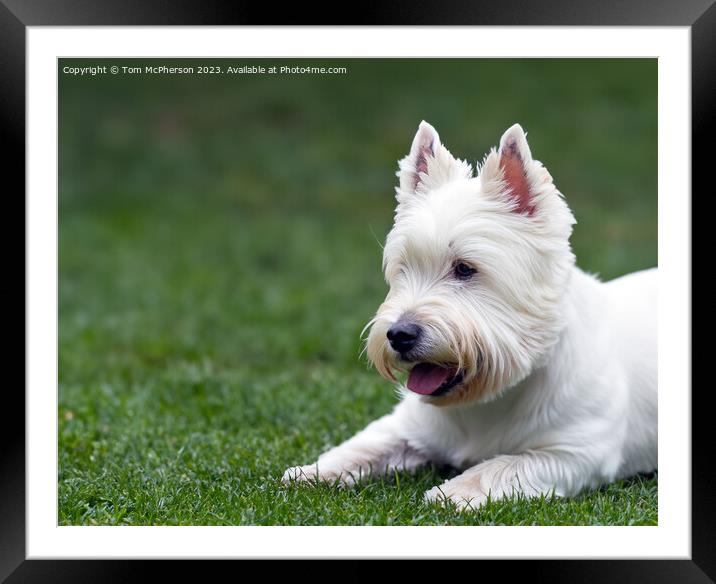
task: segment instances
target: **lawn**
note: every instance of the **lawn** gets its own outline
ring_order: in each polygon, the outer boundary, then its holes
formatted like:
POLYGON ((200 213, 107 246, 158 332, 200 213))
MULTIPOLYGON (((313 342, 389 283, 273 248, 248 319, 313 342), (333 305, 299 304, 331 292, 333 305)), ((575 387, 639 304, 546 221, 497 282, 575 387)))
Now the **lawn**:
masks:
MULTIPOLYGON (((59 524, 103 525, 314 524, 510 524, 655 524, 657 520, 657 477, 637 477, 573 499, 514 500, 491 503, 475 514, 424 505, 421 494, 454 471, 429 467, 412 476, 402 473, 352 490, 288 488, 279 483, 285 467, 308 463, 394 406, 395 392, 361 357, 360 331, 387 292, 380 269, 380 245, 391 224, 396 161, 405 154, 420 119, 433 123, 452 152, 474 162, 498 141, 502 131, 517 120, 528 130, 533 154, 547 165, 578 219, 572 242, 581 267, 606 279, 657 264, 656 60, 474 60, 336 61, 350 70, 345 76, 60 76, 59 180, 59 524)), ((89 62, 62 59, 59 67, 89 62)))

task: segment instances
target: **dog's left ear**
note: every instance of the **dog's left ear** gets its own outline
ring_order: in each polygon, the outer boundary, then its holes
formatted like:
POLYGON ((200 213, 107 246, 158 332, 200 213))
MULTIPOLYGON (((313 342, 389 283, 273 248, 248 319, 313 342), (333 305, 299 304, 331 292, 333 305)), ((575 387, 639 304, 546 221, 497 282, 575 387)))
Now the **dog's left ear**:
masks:
POLYGON ((497 188, 502 196, 507 196, 513 204, 515 212, 531 215, 535 212, 536 196, 544 184, 552 182, 552 177, 539 161, 534 161, 523 128, 518 124, 514 124, 503 135, 500 141, 499 151, 496 155, 494 150, 487 157, 480 173, 483 189, 487 191, 497 188))
POLYGON ((425 121, 422 121, 413 140, 409 154, 399 162, 399 170, 397 174, 400 181, 400 191, 405 194, 425 193, 446 183, 461 178, 469 178, 472 174, 472 169, 470 165, 463 161, 455 159, 445 147, 441 144, 439 136, 434 127, 425 121))

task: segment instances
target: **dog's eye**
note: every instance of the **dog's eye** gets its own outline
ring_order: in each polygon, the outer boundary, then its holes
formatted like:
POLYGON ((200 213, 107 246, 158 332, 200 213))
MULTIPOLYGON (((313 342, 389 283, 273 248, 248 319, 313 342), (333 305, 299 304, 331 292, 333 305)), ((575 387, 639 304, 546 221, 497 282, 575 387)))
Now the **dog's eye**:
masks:
POLYGON ((454 265, 453 272, 455 277, 461 280, 466 280, 471 278, 478 270, 463 262, 459 262, 454 265))

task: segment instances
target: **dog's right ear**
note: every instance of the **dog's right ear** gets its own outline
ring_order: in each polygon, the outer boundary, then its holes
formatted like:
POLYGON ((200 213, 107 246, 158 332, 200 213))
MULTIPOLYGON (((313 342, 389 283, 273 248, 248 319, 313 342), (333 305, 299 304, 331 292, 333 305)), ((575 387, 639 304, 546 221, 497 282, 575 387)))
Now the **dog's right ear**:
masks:
POLYGON ((434 127, 425 121, 422 121, 413 140, 409 154, 399 162, 399 170, 397 174, 400 181, 400 191, 405 194, 424 193, 450 181, 460 178, 469 178, 472 174, 472 169, 469 164, 455 159, 441 143, 439 136, 434 127))

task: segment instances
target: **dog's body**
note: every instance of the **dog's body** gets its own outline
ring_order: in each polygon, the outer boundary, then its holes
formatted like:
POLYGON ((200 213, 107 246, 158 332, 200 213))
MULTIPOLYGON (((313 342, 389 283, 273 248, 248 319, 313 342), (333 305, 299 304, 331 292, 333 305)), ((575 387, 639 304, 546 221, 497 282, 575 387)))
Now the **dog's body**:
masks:
POLYGON ((384 267, 391 290, 372 322, 367 345, 369 357, 383 376, 393 379, 393 368, 410 370, 407 385, 399 387, 404 398, 396 408, 341 445, 321 455, 316 464, 288 469, 283 480, 325 480, 351 484, 360 477, 400 469, 410 470, 428 462, 451 465, 466 471, 426 493, 426 500, 452 500, 460 508, 478 508, 485 500, 520 493, 530 496, 553 493, 563 496, 657 467, 657 372, 656 328, 657 270, 634 273, 605 284, 577 269, 568 241, 574 219, 547 170, 532 158, 523 130, 516 124, 503 135, 499 151, 490 152, 475 179, 469 165, 455 158, 442 146, 434 129, 423 121, 408 156, 400 162, 397 216, 384 250, 384 267))

